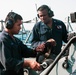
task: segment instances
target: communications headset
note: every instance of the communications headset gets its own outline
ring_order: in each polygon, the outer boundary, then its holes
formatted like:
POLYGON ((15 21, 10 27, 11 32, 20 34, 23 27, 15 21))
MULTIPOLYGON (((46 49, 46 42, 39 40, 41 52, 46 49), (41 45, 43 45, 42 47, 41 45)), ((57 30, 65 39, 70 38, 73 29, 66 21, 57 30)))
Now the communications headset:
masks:
POLYGON ((12 12, 9 14, 9 18, 6 22, 6 28, 8 29, 12 29, 15 22, 14 20, 17 14, 13 12, 12 12))
MULTIPOLYGON (((53 11, 46 5, 44 5, 40 6, 37 10, 37 11, 41 11, 45 9, 47 9, 48 15, 49 17, 53 17, 54 15, 53 11)), ((39 19, 39 14, 37 14, 37 15, 39 19)))

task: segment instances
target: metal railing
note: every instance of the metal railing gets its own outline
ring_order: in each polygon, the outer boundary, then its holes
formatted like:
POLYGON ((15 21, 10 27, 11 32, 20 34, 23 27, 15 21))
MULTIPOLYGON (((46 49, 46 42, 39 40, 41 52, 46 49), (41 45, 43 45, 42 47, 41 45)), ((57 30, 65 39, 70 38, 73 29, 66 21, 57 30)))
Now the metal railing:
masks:
POLYGON ((68 48, 68 46, 69 48, 71 44, 75 42, 76 42, 76 36, 73 36, 68 42, 65 47, 64 49, 63 47, 63 49, 55 59, 51 65, 49 65, 49 66, 44 73, 44 71, 39 75, 48 75, 57 63, 63 54, 68 48))

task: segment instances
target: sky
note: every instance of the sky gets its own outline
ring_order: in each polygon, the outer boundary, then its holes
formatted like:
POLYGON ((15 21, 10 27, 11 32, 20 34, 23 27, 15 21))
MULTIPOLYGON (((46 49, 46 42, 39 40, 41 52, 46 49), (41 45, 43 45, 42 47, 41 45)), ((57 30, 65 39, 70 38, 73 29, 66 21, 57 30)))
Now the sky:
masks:
POLYGON ((37 8, 42 5, 45 4, 49 6, 54 13, 54 18, 61 19, 59 20, 65 21, 66 20, 69 15, 70 17, 70 13, 76 12, 76 0, 0 0, 0 20, 5 20, 6 16, 8 13, 8 12, 13 11, 19 14, 23 17, 23 21, 26 21, 31 20, 37 16, 37 8))

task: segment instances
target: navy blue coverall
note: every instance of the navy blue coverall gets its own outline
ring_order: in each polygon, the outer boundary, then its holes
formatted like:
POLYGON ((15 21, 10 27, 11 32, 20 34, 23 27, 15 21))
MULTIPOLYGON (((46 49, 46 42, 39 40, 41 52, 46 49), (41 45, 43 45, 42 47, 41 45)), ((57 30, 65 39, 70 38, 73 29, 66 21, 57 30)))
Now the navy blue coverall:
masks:
POLYGON ((24 71, 23 70, 23 62, 24 62, 23 58, 26 57, 35 57, 36 56, 36 52, 33 50, 29 48, 26 48, 28 47, 21 42, 23 41, 21 41, 17 38, 15 36, 13 40, 8 33, 3 30, 1 34, 0 35, 0 71, 1 73, 0 74, 3 75, 23 75, 24 71))
POLYGON ((52 53, 56 55, 58 55, 60 53, 62 45, 62 41, 64 41, 66 44, 67 40, 67 33, 69 32, 67 32, 65 24, 61 21, 53 18, 52 21, 52 28, 48 27, 47 25, 40 21, 41 22, 36 23, 34 27, 33 28, 33 33, 32 44, 33 48, 35 48, 40 44, 47 41, 48 40, 52 38, 53 39, 56 41, 56 47, 55 45, 54 49, 52 53))

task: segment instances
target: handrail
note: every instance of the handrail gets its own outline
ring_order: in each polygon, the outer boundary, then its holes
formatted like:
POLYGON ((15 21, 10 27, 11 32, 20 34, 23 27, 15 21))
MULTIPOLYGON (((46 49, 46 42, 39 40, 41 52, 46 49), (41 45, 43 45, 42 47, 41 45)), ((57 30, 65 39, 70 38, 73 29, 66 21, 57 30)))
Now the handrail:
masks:
POLYGON ((62 51, 59 53, 59 55, 57 56, 56 59, 53 61, 53 63, 49 65, 47 69, 45 69, 40 75, 48 75, 54 67, 59 60, 64 52, 65 51, 67 50, 70 45, 74 42, 76 42, 76 36, 74 36, 70 39, 62 51), (46 70, 46 71, 45 71, 46 70), (45 71, 45 72, 44 71, 45 71))
POLYGON ((24 43, 28 43, 27 42, 31 35, 32 31, 33 30, 29 31, 29 33, 24 43))

